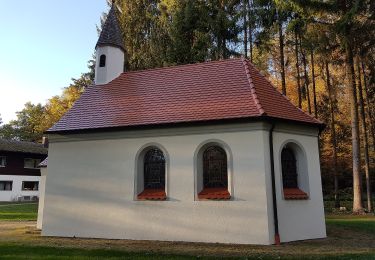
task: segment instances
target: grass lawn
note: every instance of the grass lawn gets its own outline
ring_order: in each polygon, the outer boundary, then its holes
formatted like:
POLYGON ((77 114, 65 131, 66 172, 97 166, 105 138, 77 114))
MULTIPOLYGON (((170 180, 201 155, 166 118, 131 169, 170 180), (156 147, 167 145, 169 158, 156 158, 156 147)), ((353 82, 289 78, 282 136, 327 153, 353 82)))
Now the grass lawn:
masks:
POLYGON ((23 221, 32 220, 36 220, 37 218, 38 203, 1 203, 0 206, 0 221, 11 220, 25 220, 23 221))
POLYGON ((40 236, 40 232, 35 229, 36 221, 37 204, 0 205, 0 259, 137 259, 223 259, 330 259, 375 259, 375 216, 328 215, 326 219, 328 238, 315 240, 285 243, 280 246, 264 246, 219 244, 149 241, 115 240, 43 237, 40 236))
POLYGON ((326 222, 328 226, 339 227, 344 229, 353 230, 354 230, 366 233, 375 234, 375 218, 372 214, 372 216, 362 216, 342 215, 328 215, 326 218, 326 222))

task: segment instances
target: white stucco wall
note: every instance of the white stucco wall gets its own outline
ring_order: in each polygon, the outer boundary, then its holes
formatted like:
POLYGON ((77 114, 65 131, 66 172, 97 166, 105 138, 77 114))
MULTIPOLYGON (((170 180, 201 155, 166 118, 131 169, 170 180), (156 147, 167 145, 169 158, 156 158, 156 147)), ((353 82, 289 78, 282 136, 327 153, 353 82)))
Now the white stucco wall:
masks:
POLYGON ((281 242, 286 242, 291 241, 326 237, 326 232, 323 201, 319 156, 317 130, 310 130, 302 128, 283 125, 275 129, 274 136, 274 147, 275 169, 276 189, 278 210, 279 230, 281 242), (293 143, 301 149, 301 154, 296 154, 297 164, 298 181, 300 189, 307 193, 310 199, 305 200, 287 200, 283 199, 281 160, 281 153, 283 146, 288 143, 293 143))
POLYGON ((96 51, 96 57, 95 80, 95 84, 99 85, 101 84, 105 84, 111 81, 119 76, 124 70, 124 52, 120 49, 116 47, 108 46, 99 46, 96 51), (101 55, 106 55, 106 62, 105 67, 99 67, 100 62, 99 61, 101 55))
POLYGON ((39 186, 39 190, 40 194, 39 197, 38 210, 37 223, 37 227, 38 229, 42 229, 43 219, 44 204, 45 192, 45 188, 47 173, 47 168, 45 167, 41 168, 40 167, 41 174, 39 186))
POLYGON ((0 175, 0 181, 13 181, 12 191, 0 191, 0 201, 17 201, 19 197, 24 196, 35 196, 39 197, 39 191, 23 191, 22 188, 22 182, 25 181, 40 181, 40 176, 30 176, 10 175, 0 175))
POLYGON ((270 237, 265 184, 264 136, 261 124, 236 128, 232 126, 220 130, 220 127, 193 129, 141 131, 134 133, 127 132, 106 134, 107 139, 98 141, 103 135, 92 137, 78 137, 62 142, 50 135, 48 171, 43 219, 43 227, 42 234, 48 236, 65 236, 115 238, 150 240, 192 241, 211 242, 263 244, 274 243, 270 237), (221 141, 231 148, 232 158, 233 180, 232 201, 195 201, 194 155, 198 147, 208 140, 221 141), (148 144, 159 144, 168 152, 167 185, 168 201, 134 201, 136 155, 140 148, 148 144))
MULTIPOLYGON (((146 130, 66 136, 50 136, 49 156, 44 205, 42 236, 66 236, 152 240, 235 243, 242 244, 274 244, 274 232, 269 147, 269 125, 257 123, 220 126, 146 130), (199 188, 196 165, 198 149, 207 142, 224 143, 229 159, 230 186, 232 201, 196 201, 196 193, 199 188), (166 152, 167 160, 166 193, 167 191, 168 201, 135 201, 138 185, 135 173, 137 158, 141 148, 149 145, 157 145, 166 152)), ((311 239, 325 236, 325 231, 316 130, 296 129, 275 128, 274 145, 276 181, 280 235, 282 242, 301 239, 311 239), (286 201, 282 198, 280 160, 280 148, 286 140, 292 139, 303 145, 308 160, 309 190, 310 199, 302 201, 286 201)))

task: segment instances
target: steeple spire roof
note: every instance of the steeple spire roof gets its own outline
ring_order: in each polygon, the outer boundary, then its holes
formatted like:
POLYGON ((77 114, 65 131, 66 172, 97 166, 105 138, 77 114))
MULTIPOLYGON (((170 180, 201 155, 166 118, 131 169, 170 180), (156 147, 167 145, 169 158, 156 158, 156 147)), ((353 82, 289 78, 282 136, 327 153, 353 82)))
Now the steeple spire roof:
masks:
POLYGON ((120 25, 117 16, 115 1, 113 1, 112 6, 109 12, 106 20, 102 29, 100 36, 96 45, 96 48, 100 46, 104 46, 108 45, 118 47, 124 50, 123 42, 122 37, 122 33, 120 25))

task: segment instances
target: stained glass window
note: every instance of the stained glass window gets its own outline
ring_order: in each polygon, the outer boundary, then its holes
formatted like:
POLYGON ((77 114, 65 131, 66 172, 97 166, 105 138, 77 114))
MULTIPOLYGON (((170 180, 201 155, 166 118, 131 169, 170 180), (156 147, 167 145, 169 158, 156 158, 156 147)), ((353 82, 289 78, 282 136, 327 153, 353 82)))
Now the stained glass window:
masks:
POLYGON ((215 146, 210 146, 204 151, 203 156, 203 180, 204 188, 227 188, 228 186, 227 161, 226 153, 221 147, 215 146))
POLYGON ((164 155, 162 151, 156 148, 153 148, 146 152, 145 156, 144 157, 144 188, 147 189, 164 189, 165 187, 165 159, 164 155))

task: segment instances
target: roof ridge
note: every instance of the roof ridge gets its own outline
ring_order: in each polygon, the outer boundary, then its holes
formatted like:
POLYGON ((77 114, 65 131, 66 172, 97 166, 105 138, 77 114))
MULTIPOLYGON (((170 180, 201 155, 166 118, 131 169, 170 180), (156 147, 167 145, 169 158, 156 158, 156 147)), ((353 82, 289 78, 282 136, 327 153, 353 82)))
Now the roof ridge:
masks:
POLYGON ((264 109, 261 104, 256 92, 255 86, 252 79, 248 65, 248 61, 245 58, 241 57, 241 60, 244 66, 247 78, 249 83, 250 89, 252 96, 257 108, 260 115, 266 115, 266 113, 264 109))
POLYGON ((323 123, 322 121, 316 118, 293 104, 289 97, 288 97, 279 91, 270 80, 266 77, 250 62, 248 62, 252 68, 262 75, 267 82, 275 89, 278 94, 279 94, 289 102, 296 108, 301 112, 306 115, 308 116, 319 123, 323 123))

